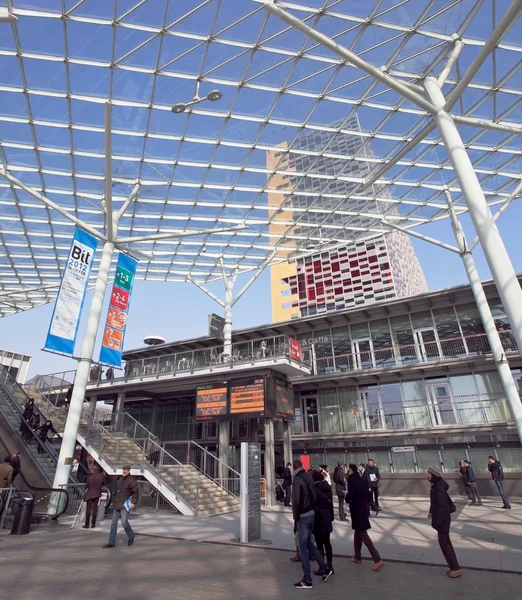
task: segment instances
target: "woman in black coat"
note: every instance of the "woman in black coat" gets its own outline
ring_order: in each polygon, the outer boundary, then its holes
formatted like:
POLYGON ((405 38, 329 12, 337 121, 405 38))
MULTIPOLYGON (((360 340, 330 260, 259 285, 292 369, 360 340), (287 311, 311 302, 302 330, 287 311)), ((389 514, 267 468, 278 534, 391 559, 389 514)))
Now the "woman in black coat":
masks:
MULTIPOLYGON (((324 479, 322 474, 315 470, 311 473, 315 484, 316 496, 316 513, 314 525, 314 534, 317 547, 324 557, 326 553, 326 560, 329 570, 333 571, 332 562, 333 552, 330 540, 330 535, 333 530, 332 523, 334 519, 333 498, 331 486, 324 479)), ((314 574, 322 574, 322 572, 318 572, 314 574)))
POLYGON ((349 505, 352 524, 354 531, 354 555, 351 561, 359 565, 362 561, 361 552, 363 543, 367 547, 374 562, 371 568, 374 571, 378 571, 384 564, 380 556, 367 532, 371 527, 369 517, 369 509, 370 493, 368 487, 367 481, 358 474, 358 467, 354 464, 350 464, 348 470, 348 492, 346 497, 346 501, 349 505))
POLYGON ((442 552, 450 569, 446 574, 451 578, 461 577, 462 573, 449 534, 451 522, 451 513, 455 511, 455 507, 447 492, 449 485, 442 478, 442 473, 435 467, 429 467, 428 472, 428 478, 431 482, 430 497, 430 510, 428 516, 431 522, 432 527, 438 532, 438 540, 442 552))

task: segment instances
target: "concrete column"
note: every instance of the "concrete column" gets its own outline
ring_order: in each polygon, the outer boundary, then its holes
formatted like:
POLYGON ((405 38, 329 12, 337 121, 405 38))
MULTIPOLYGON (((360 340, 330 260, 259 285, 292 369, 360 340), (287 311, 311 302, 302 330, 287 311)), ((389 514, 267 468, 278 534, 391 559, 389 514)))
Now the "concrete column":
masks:
POLYGON ((275 443, 274 422, 273 418, 266 417, 265 420, 265 450, 264 454, 266 490, 266 506, 273 506, 275 503, 275 443))
MULTIPOLYGON (((118 393, 116 402, 113 407, 113 414, 120 414, 124 412, 125 392, 122 391, 118 393)), ((119 426, 120 421, 121 423, 121 418, 113 417, 111 425, 111 429, 118 432, 119 426)))
POLYGON ((219 443, 218 458, 219 456, 218 477, 220 479, 228 478, 228 469, 224 466, 229 464, 230 431, 230 421, 223 421, 219 423, 219 432, 218 430, 219 443))
POLYGON ((258 441, 258 419, 256 418, 251 418, 249 423, 250 437, 250 442, 255 443, 259 442, 258 441))
POLYGON ((91 414, 95 414, 94 413, 96 410, 97 403, 98 399, 97 395, 91 395, 89 402, 89 409, 91 414))
POLYGON ((284 459, 285 467, 288 462, 293 463, 292 438, 291 424, 287 421, 283 421, 283 432, 284 454, 284 459))
POLYGON ((153 398, 152 403, 151 427, 151 431, 156 435, 157 420, 158 412, 158 405, 159 401, 158 398, 153 398))

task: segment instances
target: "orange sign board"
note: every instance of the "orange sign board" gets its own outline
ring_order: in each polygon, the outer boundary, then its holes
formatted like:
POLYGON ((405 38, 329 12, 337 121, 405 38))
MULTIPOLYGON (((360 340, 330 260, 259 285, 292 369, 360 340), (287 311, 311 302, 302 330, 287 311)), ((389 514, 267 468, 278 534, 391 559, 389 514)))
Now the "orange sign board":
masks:
POLYGON ((106 325, 104 332, 103 341, 103 346, 118 351, 122 351, 123 336, 123 332, 112 328, 106 325))

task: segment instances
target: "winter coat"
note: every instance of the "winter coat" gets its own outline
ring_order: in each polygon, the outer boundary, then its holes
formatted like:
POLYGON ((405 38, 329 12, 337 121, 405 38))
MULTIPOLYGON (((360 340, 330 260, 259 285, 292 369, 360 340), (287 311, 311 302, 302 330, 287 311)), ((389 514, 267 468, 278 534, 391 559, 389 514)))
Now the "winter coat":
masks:
POLYGON ((343 466, 337 466, 334 471, 333 476, 333 483, 334 481, 337 496, 344 497, 346 493, 346 478, 343 466))
POLYGON ((493 480, 498 481, 503 481, 504 477, 504 475, 501 463, 497 459, 494 464, 488 463, 488 469, 491 473, 492 477, 493 480))
POLYGON ((364 475, 370 487, 380 487, 380 475, 379 468, 375 465, 372 467, 368 465, 365 470, 364 475), (375 481, 371 481, 370 475, 375 475, 376 479, 375 481))
POLYGON ((284 485, 287 486, 291 486, 292 484, 292 472, 290 468, 287 466, 284 470, 283 477, 284 485))
POLYGON ((48 432, 50 431, 55 434, 57 433, 52 424, 53 423, 49 424, 45 421, 41 426, 37 428, 37 431, 40 438, 45 439, 48 437, 48 432))
POLYGON ((138 487, 136 478, 129 474, 123 477, 123 475, 118 479, 114 501, 114 509, 120 510, 124 508, 124 504, 127 499, 131 497, 131 503, 136 505, 138 497, 138 487))
POLYGON ((468 466, 464 467, 464 468, 466 472, 466 477, 468 484, 476 481, 476 479, 473 467, 472 467, 470 463, 468 466))
POLYGON ((298 520, 301 515, 315 510, 316 506, 316 492, 313 479, 311 475, 305 472, 302 467, 294 470, 294 477, 292 489, 292 507, 294 520, 298 520))
POLYGON ((448 483, 443 479, 439 479, 435 484, 432 484, 430 492, 430 512, 432 520, 432 527, 439 532, 444 533, 449 533, 451 523, 450 500, 447 491, 449 487, 448 483))
POLYGON ((84 496, 85 501, 93 499, 100 499, 102 491, 102 487, 105 483, 105 478, 102 474, 98 473, 92 473, 87 479, 84 485, 86 492, 84 496))
POLYGON ((319 482, 315 482, 316 498, 316 511, 314 527, 314 533, 325 535, 331 533, 333 529, 332 524, 334 517, 332 487, 325 481, 321 481, 319 482))
POLYGON ((349 505, 352 524, 352 528, 358 532, 363 532, 371 529, 369 517, 369 493, 368 484, 366 480, 362 478, 357 474, 353 474, 348 476, 348 492, 346 496, 346 501, 349 505))
POLYGON ((33 403, 29 401, 25 404, 23 413, 22 415, 24 419, 29 420, 33 413, 36 407, 35 407, 34 403, 33 403))
POLYGON ((467 468, 463 466, 462 465, 459 470, 463 484, 467 487, 469 486, 469 482, 467 472, 467 468))

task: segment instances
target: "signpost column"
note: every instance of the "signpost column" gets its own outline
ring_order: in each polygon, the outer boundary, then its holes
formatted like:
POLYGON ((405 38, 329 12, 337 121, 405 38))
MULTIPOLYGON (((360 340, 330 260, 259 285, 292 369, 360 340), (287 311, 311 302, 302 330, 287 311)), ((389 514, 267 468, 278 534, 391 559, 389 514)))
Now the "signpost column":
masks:
POLYGON ((290 422, 285 420, 283 423, 283 433, 284 455, 284 461, 285 465, 293 462, 292 437, 292 433, 291 429, 290 422))
POLYGON ((273 506, 275 503, 275 444, 274 419, 267 417, 265 420, 265 453, 264 457, 265 473, 266 506, 273 506))
POLYGON ((242 442, 241 445, 241 481, 240 498, 241 502, 240 525, 240 543, 246 543, 261 540, 261 470, 260 465, 261 447, 259 443, 242 442))

